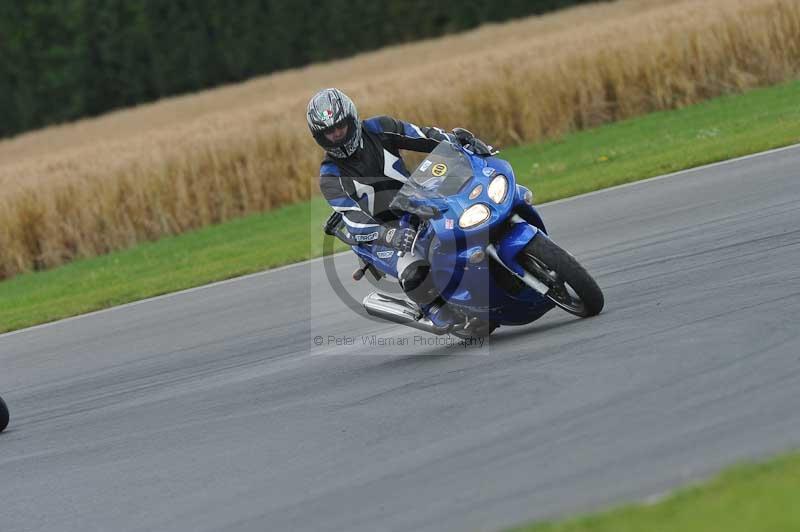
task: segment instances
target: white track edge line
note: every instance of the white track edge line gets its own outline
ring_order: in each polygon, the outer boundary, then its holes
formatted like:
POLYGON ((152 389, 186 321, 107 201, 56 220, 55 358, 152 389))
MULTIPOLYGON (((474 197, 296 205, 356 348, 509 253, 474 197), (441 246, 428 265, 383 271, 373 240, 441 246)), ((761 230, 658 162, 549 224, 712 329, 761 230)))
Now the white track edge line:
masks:
MULTIPOLYGON (((183 295, 189 293, 249 279, 320 261, 324 258, 317 257, 311 259, 237 277, 231 278, 139 300, 66 318, 0 334, 0 340, 6 337, 93 316, 150 302, 183 295)), ((678 176, 690 173, 780 152, 800 148, 800 144, 791 145, 699 166, 631 182, 541 204, 536 207, 550 206, 577 200, 588 197, 678 176)), ((349 250, 334 254, 334 256, 350 253, 349 250)))
POLYGON ((578 195, 551 201, 537 206, 554 205, 622 189, 678 176, 698 171, 717 167, 754 158, 794 149, 800 148, 800 144, 793 144, 784 147, 776 148, 761 152, 746 155, 731 159, 728 159, 704 165, 685 169, 670 173, 621 184, 588 192, 578 195))

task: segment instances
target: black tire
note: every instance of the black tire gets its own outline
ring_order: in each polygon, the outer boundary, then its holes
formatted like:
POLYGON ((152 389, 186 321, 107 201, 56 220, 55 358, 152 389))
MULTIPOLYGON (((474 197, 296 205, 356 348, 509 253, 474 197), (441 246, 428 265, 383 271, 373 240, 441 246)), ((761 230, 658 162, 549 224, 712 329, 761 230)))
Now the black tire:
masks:
POLYGON ((591 317, 600 313, 604 305, 604 297, 602 291, 592 277, 578 262, 575 258, 539 232, 518 255, 519 262, 526 271, 549 286, 551 290, 545 295, 557 305, 568 312, 580 317, 591 317))
POLYGON ((10 418, 8 409, 5 403, 1 397, 0 399, 0 432, 4 431, 7 426, 9 422, 9 418, 10 418))

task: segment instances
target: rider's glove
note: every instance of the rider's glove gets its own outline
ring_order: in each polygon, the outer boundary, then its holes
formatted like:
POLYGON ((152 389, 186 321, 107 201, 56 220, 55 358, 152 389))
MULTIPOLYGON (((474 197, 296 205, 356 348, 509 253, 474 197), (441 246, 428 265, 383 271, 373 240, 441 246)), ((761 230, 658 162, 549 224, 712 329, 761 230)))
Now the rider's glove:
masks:
POLYGON ((474 134, 467 130, 463 128, 457 127, 451 131, 462 146, 468 146, 475 138, 474 134))
POLYGON ((474 136, 471 132, 463 128, 454 128, 452 131, 459 143, 477 155, 483 156, 496 155, 500 151, 495 150, 492 146, 488 145, 483 141, 474 136))
POLYGON ((399 251, 403 252, 407 252, 411 251, 416 234, 415 230, 411 228, 389 228, 383 237, 386 244, 387 245, 394 248, 399 251))

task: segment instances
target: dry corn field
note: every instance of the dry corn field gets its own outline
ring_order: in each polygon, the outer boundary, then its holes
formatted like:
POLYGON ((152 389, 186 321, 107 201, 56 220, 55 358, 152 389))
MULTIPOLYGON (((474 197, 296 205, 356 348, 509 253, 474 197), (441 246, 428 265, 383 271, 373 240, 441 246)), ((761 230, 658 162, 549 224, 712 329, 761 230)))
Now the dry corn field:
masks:
POLYGON ((800 76, 800 0, 625 0, 577 8, 500 25, 490 25, 465 34, 390 48, 344 60, 266 76, 245 83, 163 101, 93 119, 34 132, 0 142, 0 279, 121 248, 304 199, 316 193, 320 152, 307 133, 303 111, 310 95, 321 87, 338 86, 355 99, 362 116, 387 113, 422 125, 465 126, 497 146, 550 138, 571 131, 654 111, 682 106, 723 94, 779 82, 800 76))

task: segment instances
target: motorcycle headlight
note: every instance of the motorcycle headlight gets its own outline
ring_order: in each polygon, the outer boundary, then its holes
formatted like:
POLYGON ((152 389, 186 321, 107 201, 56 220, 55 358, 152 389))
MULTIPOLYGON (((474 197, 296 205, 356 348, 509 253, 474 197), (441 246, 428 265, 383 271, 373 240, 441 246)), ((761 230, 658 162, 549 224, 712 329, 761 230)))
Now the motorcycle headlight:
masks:
POLYGON ((471 206, 463 212, 459 219, 459 226, 464 229, 470 228, 479 225, 488 219, 490 215, 490 209, 484 204, 478 203, 471 206))
POLYGON ((503 202, 506 197, 508 189, 508 180, 504 175, 498 174, 490 183, 487 192, 488 196, 496 203, 499 204, 503 202))

